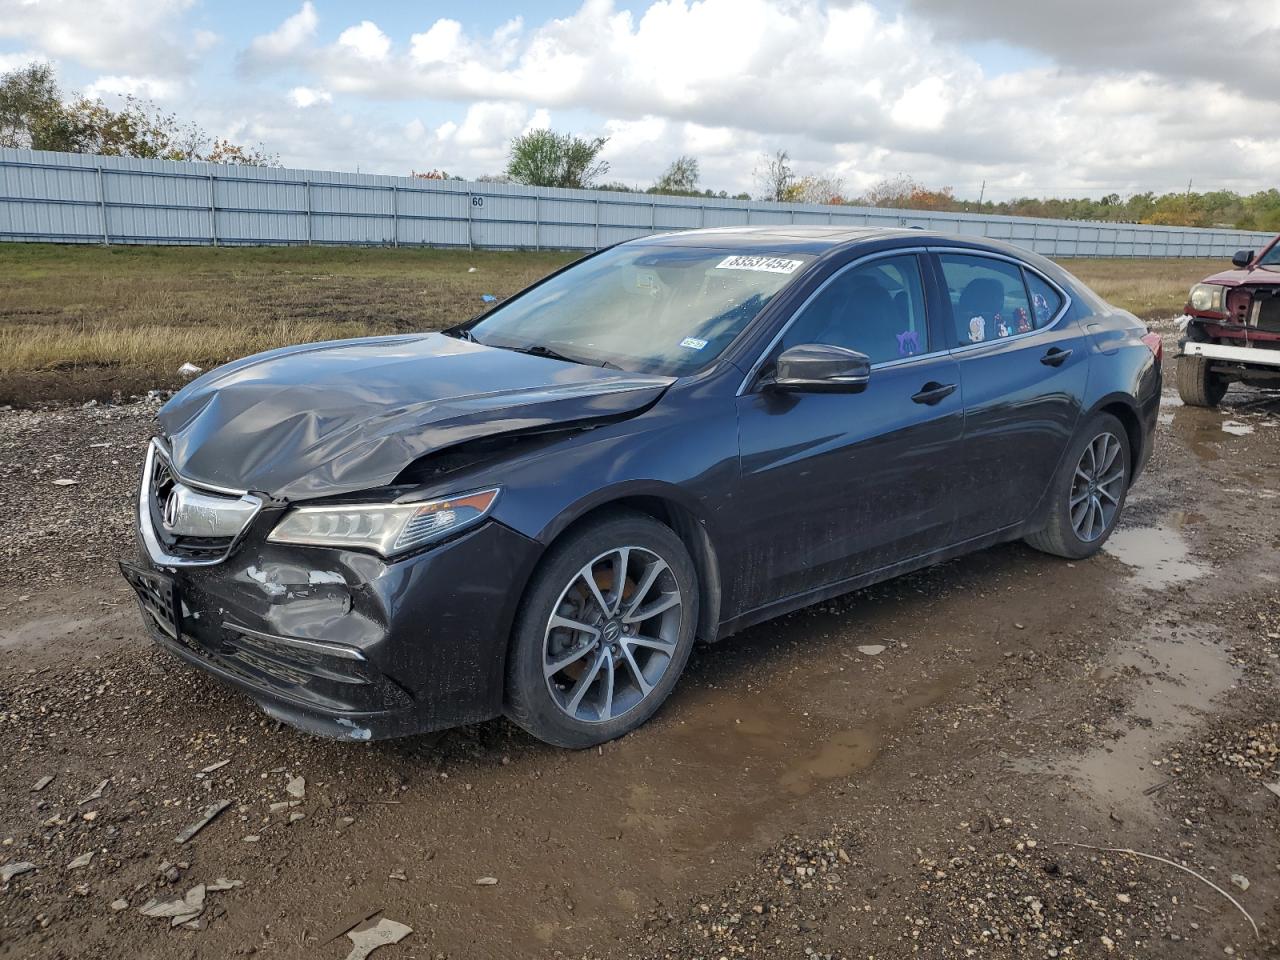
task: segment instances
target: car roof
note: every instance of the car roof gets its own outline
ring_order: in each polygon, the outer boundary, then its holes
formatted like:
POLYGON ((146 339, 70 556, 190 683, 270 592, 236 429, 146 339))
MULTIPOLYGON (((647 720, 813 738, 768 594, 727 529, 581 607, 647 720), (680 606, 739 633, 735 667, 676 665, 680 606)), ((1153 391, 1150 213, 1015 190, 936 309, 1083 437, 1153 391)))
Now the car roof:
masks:
POLYGON ((1036 255, 1025 249, 983 237, 910 228, 868 227, 845 227, 821 225, 777 224, 769 225, 702 228, 650 235, 627 242, 635 245, 696 246, 757 251, 787 251, 799 253, 824 254, 840 248, 852 247, 877 241, 904 240, 914 245, 948 245, 959 244, 993 250, 1024 258, 1036 255))
POLYGON ((635 244, 671 246, 705 246, 728 249, 785 251, 820 254, 848 244, 900 234, 921 235, 921 231, 862 227, 856 228, 815 225, 778 225, 771 225, 701 228, 646 236, 629 242, 635 244))
POLYGON ((766 254, 795 253, 821 256, 864 246, 889 248, 895 246, 959 246, 1001 254, 1029 263, 1061 284, 1070 276, 1052 261, 1028 249, 1000 240, 971 235, 913 228, 865 227, 842 227, 822 225, 776 224, 770 225, 703 228, 650 235, 628 241, 627 245, 645 245, 708 248, 766 254))

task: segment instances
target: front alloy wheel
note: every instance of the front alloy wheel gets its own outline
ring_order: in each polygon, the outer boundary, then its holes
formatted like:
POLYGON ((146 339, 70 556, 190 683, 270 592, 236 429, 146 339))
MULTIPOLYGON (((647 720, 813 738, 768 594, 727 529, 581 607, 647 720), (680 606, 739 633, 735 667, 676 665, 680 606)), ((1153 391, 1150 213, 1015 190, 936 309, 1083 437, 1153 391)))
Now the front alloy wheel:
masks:
POLYGON ((551 698, 568 717, 582 722, 597 723, 613 720, 640 705, 661 680, 676 653, 682 617, 683 598, 669 564, 656 554, 639 546, 623 546, 600 555, 580 568, 566 587, 547 622, 544 643, 544 671, 551 698))
POLYGON ((550 549, 534 575, 517 617, 507 675, 507 715, 537 738, 560 746, 587 747, 621 736, 646 721, 667 697, 683 669, 693 643, 698 611, 697 573, 687 548, 673 530, 646 515, 622 511, 568 533, 550 549))

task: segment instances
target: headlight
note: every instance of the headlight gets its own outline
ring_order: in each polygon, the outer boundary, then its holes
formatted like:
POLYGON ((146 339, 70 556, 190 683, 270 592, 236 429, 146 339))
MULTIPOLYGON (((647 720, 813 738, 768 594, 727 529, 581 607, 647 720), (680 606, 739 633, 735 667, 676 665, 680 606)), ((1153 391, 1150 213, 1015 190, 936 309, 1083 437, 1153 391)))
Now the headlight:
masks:
POLYGON ((418 503, 390 504, 358 504, 327 506, 297 507, 288 512, 266 538, 271 542, 364 549, 371 549, 384 556, 389 556, 421 546, 476 523, 491 511, 499 491, 495 488, 458 497, 418 503))
POLYGON ((1215 284, 1200 283, 1192 287, 1190 294, 1190 304, 1193 309, 1204 312, 1221 312, 1225 287, 1215 284))

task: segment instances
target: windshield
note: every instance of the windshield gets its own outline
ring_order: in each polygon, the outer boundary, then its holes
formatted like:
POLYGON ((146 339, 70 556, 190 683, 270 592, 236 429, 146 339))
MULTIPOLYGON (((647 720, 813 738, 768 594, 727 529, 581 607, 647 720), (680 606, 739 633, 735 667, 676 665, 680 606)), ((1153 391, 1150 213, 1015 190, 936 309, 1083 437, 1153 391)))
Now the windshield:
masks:
POLYGON ((625 370, 678 376, 690 373, 713 361, 778 292, 798 275, 811 256, 789 253, 784 256, 748 255, 721 249, 626 244, 591 257, 492 311, 469 329, 472 337, 482 344, 548 354, 586 363, 616 366, 625 370))
POLYGON ((1264 267, 1274 270, 1280 270, 1280 242, 1276 242, 1261 258, 1258 265, 1264 267))

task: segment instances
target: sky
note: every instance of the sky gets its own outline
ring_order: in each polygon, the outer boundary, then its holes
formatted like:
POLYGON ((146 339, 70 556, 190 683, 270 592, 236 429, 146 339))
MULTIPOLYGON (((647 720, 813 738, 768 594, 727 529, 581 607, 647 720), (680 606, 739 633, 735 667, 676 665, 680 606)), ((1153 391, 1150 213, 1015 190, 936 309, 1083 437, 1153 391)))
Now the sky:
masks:
POLYGON ((874 0, 542 0, 457 3, 305 0, 0 0, 0 72, 40 58, 56 65, 64 87, 114 102, 127 93, 142 96, 221 137, 267 148, 288 167, 397 174, 436 169, 467 178, 502 172, 511 138, 539 126, 607 139, 608 179, 644 188, 681 153, 699 158, 703 188, 752 191, 762 155, 786 149, 797 173, 839 177, 853 196, 885 177, 904 174, 932 188, 950 186, 961 198, 1125 194, 1146 190, 1269 189, 1280 184, 1280 4, 1264 0, 874 0))

